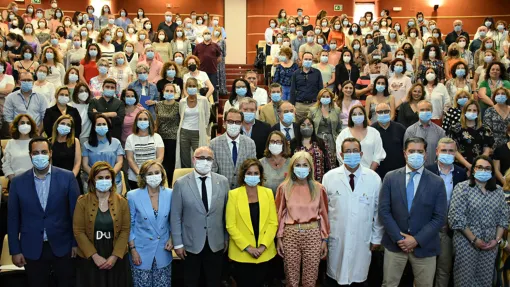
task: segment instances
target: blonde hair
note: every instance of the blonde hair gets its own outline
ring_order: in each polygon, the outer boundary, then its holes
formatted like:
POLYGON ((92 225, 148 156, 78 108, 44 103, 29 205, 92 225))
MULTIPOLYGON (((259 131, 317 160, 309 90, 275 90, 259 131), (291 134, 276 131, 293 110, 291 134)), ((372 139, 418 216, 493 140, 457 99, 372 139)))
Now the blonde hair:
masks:
POLYGON ((139 173, 137 177, 138 187, 140 188, 144 188, 147 186, 146 177, 148 171, 153 165, 157 165, 160 169, 160 171, 162 176, 162 180, 160 184, 160 186, 165 186, 167 179, 166 171, 162 165, 162 164, 155 160, 148 160, 142 164, 139 170, 139 173))
POLYGON ((115 194, 117 189, 115 181, 116 175, 114 170, 110 165, 110 164, 104 161, 97 161, 91 168, 90 173, 89 171, 88 188, 88 193, 96 193, 95 180, 95 176, 101 172, 105 170, 109 171, 111 177, 112 185, 110 189, 111 194, 115 194))
POLYGON ((316 197, 318 193, 319 188, 318 184, 315 180, 314 176, 313 159, 309 153, 305 151, 299 151, 294 154, 290 160, 289 169, 285 178, 282 184, 285 191, 285 196, 288 200, 290 198, 292 189, 294 185, 294 183, 297 179, 297 177, 294 173, 293 168, 294 170, 294 165, 298 160, 305 159, 309 165, 310 171, 309 175, 307 176, 307 180, 311 196, 312 202, 316 197))
POLYGON ((333 98, 334 100, 334 95, 329 89, 325 88, 324 88, 320 90, 318 94, 317 99, 315 106, 318 107, 322 106, 321 105, 321 100, 324 94, 328 94, 329 95, 331 99, 331 103, 329 105, 330 108, 334 108, 334 103, 333 98))
MULTIPOLYGON (((57 129, 61 122, 66 119, 70 120, 71 124, 71 129, 70 133, 66 135, 67 139, 66 140, 67 147, 70 148, 75 142, 75 124, 73 119, 69 114, 65 114, 65 115, 60 116, 55 122, 52 129, 52 135, 51 142, 52 146, 54 145, 56 141, 59 134, 58 133, 57 129)), ((57 90, 57 96, 60 91, 64 89, 68 90, 67 87, 62 87, 57 90)), ((68 96, 71 97, 71 95, 68 96)))
POLYGON ((453 106, 454 108, 458 108, 459 107, 457 101, 459 97, 459 96, 463 95, 467 96, 468 100, 468 101, 472 100, 472 94, 464 90, 458 90, 453 99, 453 106))

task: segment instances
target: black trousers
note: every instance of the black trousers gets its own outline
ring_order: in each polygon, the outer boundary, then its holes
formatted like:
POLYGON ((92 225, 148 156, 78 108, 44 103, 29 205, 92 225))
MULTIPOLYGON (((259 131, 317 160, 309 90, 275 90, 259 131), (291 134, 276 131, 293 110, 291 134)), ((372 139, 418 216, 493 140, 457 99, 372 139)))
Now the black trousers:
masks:
POLYGON ((71 257, 71 253, 68 254, 62 257, 58 257, 54 255, 49 243, 44 241, 41 256, 38 260, 25 259, 27 263, 25 266, 27 276, 30 287, 47 287, 50 283, 50 274, 52 273, 58 287, 70 287, 75 286, 75 268, 74 261, 71 257))
POLYGON ((201 280, 200 279, 202 272, 205 276, 205 282, 207 287, 218 287, 221 281, 222 267, 223 250, 214 252, 210 249, 207 239, 204 248, 200 253, 196 254, 187 251, 187 255, 183 263, 184 287, 198 287, 201 280))
POLYGON ((352 283, 349 285, 339 285, 336 280, 335 280, 328 276, 326 276, 326 287, 339 287, 344 286, 359 287, 363 287, 365 286, 365 282, 356 283, 352 283))
POLYGON ((164 157, 163 163, 162 163, 167 175, 167 179, 168 185, 171 189, 173 177, 173 173, 175 168, 176 152, 176 140, 168 139, 163 139, 164 145, 165 146, 164 157))
POLYGON ((259 263, 260 264, 248 263, 243 263, 232 261, 233 269, 233 276, 236 283, 238 287, 262 287, 265 281, 266 276, 268 271, 269 262, 259 263))

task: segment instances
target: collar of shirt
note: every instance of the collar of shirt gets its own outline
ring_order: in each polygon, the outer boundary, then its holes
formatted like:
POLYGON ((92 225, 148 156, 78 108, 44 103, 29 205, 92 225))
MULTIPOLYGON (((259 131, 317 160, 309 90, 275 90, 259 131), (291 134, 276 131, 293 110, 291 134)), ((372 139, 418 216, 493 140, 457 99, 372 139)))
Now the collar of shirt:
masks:
MULTIPOLYGON (((247 135, 251 137, 252 131, 253 133, 253 128, 256 123, 256 121, 254 121, 252 125, 251 123, 251 127, 249 131, 248 132, 245 128, 243 124, 242 127, 241 126, 243 134, 247 135)), ((238 137, 239 139, 239 136, 238 137)))
POLYGON ((443 173, 441 168, 439 164, 438 163, 438 168, 440 176, 441 175, 449 175, 453 173, 454 169, 454 165, 452 163, 452 165, 449 172, 447 174, 443 173))
POLYGON ((240 134, 238 135, 236 139, 232 139, 228 134, 226 135, 228 142, 228 143, 232 144, 232 141, 236 142, 237 147, 239 148, 240 138, 240 134))
POLYGON ((209 172, 208 174, 204 175, 199 174, 196 170, 192 171, 194 172, 194 176, 196 180, 199 180, 201 176, 202 177, 209 177, 209 178, 211 177, 211 173, 209 172))
POLYGON ((46 175, 42 179, 38 177, 37 176, 35 172, 35 168, 33 168, 33 174, 35 178, 41 180, 45 180, 49 174, 50 176, 51 174, 51 163, 50 166, 46 175))
POLYGON ((284 131, 285 128, 289 128, 289 132, 292 131, 293 131, 293 124, 290 124, 288 127, 283 124, 283 122, 280 122, 281 129, 279 130, 284 131))
MULTIPOLYGON (((417 172, 417 173, 421 175, 422 173, 423 175, 424 167, 423 165, 422 167, 415 171, 417 172)), ((411 168, 407 165, 406 166, 406 175, 412 172, 411 168)))
POLYGON ((353 173, 346 169, 348 168, 345 168, 345 173, 347 177, 348 180, 350 180, 350 175, 353 174, 354 174, 355 178, 354 179, 355 181, 359 179, 361 175, 361 166, 360 164, 354 173, 353 173))
MULTIPOLYGON (((25 100, 25 97, 21 91, 21 90, 22 89, 18 90, 18 95, 22 97, 23 100, 25 100)), ((29 96, 29 100, 35 93, 33 92, 33 90, 29 96)))
POLYGON ((306 75, 310 74, 314 72, 314 68, 312 67, 310 67, 308 72, 304 72, 303 68, 300 69, 300 73, 302 74, 306 74, 306 75))
POLYGON ((98 138, 98 142, 101 143, 107 144, 108 142, 108 138, 105 136, 101 139, 98 138))

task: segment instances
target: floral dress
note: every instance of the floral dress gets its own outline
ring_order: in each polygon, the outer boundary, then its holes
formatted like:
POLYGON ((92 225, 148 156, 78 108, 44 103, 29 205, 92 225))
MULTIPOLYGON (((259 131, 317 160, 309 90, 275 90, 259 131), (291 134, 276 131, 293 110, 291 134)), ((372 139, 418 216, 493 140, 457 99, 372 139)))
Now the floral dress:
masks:
POLYGON ((226 70, 225 66, 226 48, 226 42, 223 40, 219 40, 216 44, 220 47, 221 53, 221 57, 222 59, 220 63, 218 63, 217 69, 218 87, 219 93, 220 95, 224 95, 228 94, 226 80, 226 70))
POLYGON ((311 148, 307 149, 306 147, 302 146, 296 148, 295 152, 304 151, 308 152, 313 158, 314 171, 315 181, 321 182, 324 175, 330 170, 334 168, 336 164, 334 160, 334 155, 330 154, 328 144, 324 142, 324 150, 316 142, 312 142, 311 148))
POLYGON ((507 143, 508 139, 507 138, 507 127, 510 123, 510 116, 508 116, 504 120, 498 113, 493 106, 486 110, 484 118, 484 124, 492 130, 494 139, 494 149, 502 145, 507 143))
POLYGON ((459 153, 470 163, 478 156, 483 154, 485 148, 491 148, 494 144, 494 140, 491 129, 487 126, 483 126, 477 129, 471 128, 472 127, 463 128, 459 122, 451 127, 450 131, 447 135, 451 138, 457 142, 458 148, 459 153))
POLYGON ((445 114, 445 117, 443 118, 442 127, 445 131, 447 133, 449 132, 450 128, 454 126, 455 124, 459 123, 461 116, 461 111, 460 109, 451 107, 448 110, 445 114))

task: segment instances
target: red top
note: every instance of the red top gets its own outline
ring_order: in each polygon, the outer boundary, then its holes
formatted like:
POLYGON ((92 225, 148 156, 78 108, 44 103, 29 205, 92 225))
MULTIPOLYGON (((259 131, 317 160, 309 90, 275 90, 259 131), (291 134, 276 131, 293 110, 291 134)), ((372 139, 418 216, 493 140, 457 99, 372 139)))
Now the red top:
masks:
POLYGON ((84 59, 83 58, 80 62, 80 63, 84 68, 84 75, 83 75, 85 79, 87 84, 90 83, 90 79, 94 77, 99 75, 99 72, 95 61, 91 60, 87 63, 86 64, 84 59))
POLYGON ((211 41, 208 45, 203 42, 197 45, 193 54, 199 58, 200 62, 200 70, 208 74, 217 74, 217 64, 218 64, 217 60, 221 55, 221 51, 219 46, 215 43, 211 41))

